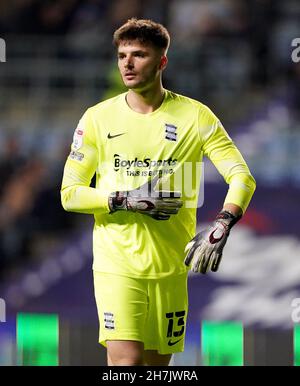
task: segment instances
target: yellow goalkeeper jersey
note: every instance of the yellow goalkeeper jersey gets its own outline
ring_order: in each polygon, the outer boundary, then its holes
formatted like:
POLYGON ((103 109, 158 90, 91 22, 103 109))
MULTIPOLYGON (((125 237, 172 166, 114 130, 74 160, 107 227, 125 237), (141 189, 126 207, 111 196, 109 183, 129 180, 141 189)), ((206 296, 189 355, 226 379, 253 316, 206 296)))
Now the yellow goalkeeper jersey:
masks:
POLYGON ((143 114, 134 111, 127 105, 125 93, 100 103, 88 109, 79 122, 74 134, 70 154, 65 165, 61 191, 62 205, 68 211, 93 214, 95 219, 93 235, 93 270, 135 277, 155 278, 184 273, 189 268, 184 265, 185 246, 196 233, 196 212, 199 201, 199 187, 203 154, 207 156, 214 164, 229 186, 225 201, 238 205, 245 211, 255 189, 255 182, 242 156, 218 119, 208 107, 197 101, 165 90, 164 100, 160 107, 151 113, 143 114), (111 192, 135 189, 156 176, 159 177, 158 189, 181 191, 184 204, 177 215, 172 215, 169 220, 159 221, 145 215, 128 211, 119 211, 109 214, 108 196, 111 192), (90 187, 91 180, 96 172, 96 188, 90 187))

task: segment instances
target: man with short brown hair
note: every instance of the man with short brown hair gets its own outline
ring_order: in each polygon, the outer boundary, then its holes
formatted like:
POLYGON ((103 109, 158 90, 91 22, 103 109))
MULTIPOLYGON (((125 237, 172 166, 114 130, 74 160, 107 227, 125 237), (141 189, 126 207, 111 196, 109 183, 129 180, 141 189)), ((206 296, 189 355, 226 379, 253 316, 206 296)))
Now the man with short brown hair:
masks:
POLYGON ((164 89, 162 85, 162 73, 167 65, 167 52, 170 41, 168 32, 162 25, 149 20, 130 19, 114 33, 114 43, 117 47, 119 71, 128 91, 89 108, 83 116, 75 132, 70 155, 66 163, 61 193, 63 206, 66 210, 93 214, 95 218, 93 246, 94 256, 93 264, 95 292, 100 324, 100 343, 107 347, 108 365, 168 365, 173 353, 183 351, 188 308, 187 277, 190 262, 194 272, 216 271, 220 263, 223 249, 231 228, 245 212, 255 188, 255 182, 243 158, 218 119, 208 107, 199 102, 164 89), (207 155, 230 186, 222 208, 211 226, 195 236, 200 173, 196 166, 202 161, 203 155, 207 155), (96 189, 88 186, 96 171, 96 189))

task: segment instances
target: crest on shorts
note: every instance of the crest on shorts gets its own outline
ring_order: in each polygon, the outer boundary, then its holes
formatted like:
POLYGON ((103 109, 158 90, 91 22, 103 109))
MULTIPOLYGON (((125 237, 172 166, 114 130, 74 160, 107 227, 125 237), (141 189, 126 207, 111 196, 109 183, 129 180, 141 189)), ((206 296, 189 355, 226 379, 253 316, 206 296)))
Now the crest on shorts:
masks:
POLYGON ((115 329, 114 318, 114 317, 113 313, 109 312, 104 312, 104 325, 105 329, 115 329))

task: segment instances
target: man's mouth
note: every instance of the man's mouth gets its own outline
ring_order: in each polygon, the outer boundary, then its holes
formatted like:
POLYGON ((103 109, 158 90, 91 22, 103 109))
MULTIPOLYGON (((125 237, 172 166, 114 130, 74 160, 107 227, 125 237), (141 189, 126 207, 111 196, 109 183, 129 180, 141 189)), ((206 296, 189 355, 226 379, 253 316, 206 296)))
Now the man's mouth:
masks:
POLYGON ((129 72, 124 74, 125 78, 130 79, 134 78, 136 75, 135 73, 129 72))

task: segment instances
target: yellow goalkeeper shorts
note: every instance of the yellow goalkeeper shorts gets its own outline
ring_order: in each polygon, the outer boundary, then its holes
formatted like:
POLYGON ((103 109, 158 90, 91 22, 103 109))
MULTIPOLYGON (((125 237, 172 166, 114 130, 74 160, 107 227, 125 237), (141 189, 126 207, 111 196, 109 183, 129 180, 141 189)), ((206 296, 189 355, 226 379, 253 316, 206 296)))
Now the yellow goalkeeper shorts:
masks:
POLYGON ((161 354, 169 354, 183 351, 188 307, 187 282, 187 273, 179 275, 155 279, 133 278, 94 271, 94 288, 100 325, 99 342, 106 347, 106 340, 130 340, 144 342, 144 350, 156 350, 161 354))

